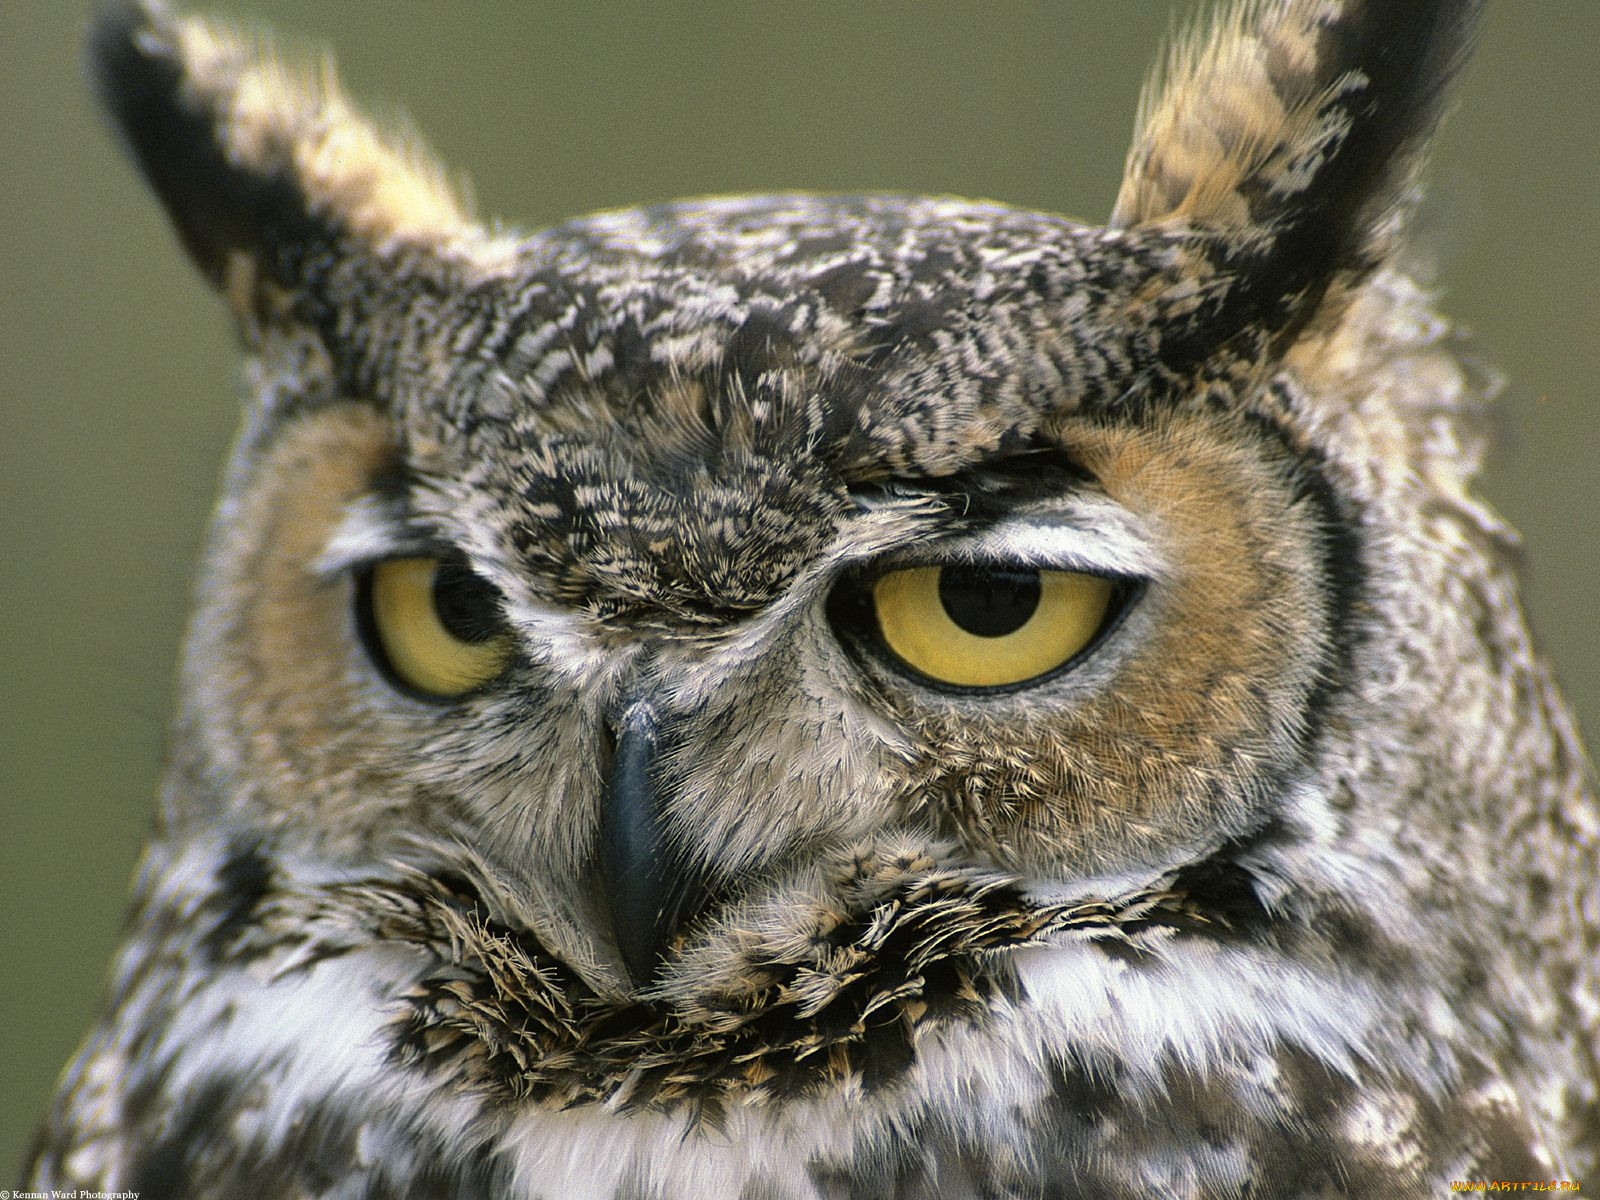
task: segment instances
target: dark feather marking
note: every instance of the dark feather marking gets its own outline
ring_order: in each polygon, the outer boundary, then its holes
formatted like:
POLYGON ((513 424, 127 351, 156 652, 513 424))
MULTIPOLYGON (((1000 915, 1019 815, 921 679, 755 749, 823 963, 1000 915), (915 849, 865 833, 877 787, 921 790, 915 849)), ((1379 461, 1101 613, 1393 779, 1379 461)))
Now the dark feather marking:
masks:
POLYGON ((391 1131, 386 1143, 405 1148, 376 1161, 366 1161, 359 1144, 364 1123, 383 1120, 378 1114, 356 1111, 343 1102, 323 1101, 307 1105, 280 1141, 271 1145, 240 1135, 259 1099, 257 1079, 242 1067, 238 1074, 215 1073, 186 1093, 187 1099, 162 1127, 163 1133, 142 1143, 130 1167, 124 1189, 154 1200, 195 1200, 199 1197, 225 1197, 229 1200, 281 1200, 286 1196, 322 1196, 334 1193, 366 1200, 491 1200, 504 1194, 510 1171, 498 1152, 468 1145, 445 1146, 434 1137, 391 1131))
POLYGON ((186 1092, 188 1098, 167 1124, 164 1135, 141 1143, 127 1171, 126 1188, 147 1200, 187 1200, 197 1192, 196 1159, 207 1144, 227 1145, 232 1139, 232 1124, 240 1096, 249 1083, 243 1076, 217 1074, 186 1092))
POLYGON ((941 1130, 939 1137, 921 1137, 915 1126, 892 1152, 869 1140, 852 1157, 812 1164, 812 1179, 828 1200, 925 1200, 947 1194, 942 1185, 954 1175, 984 1184, 949 1194, 1087 1200, 1143 1200, 1150 1196, 1204 1196, 1212 1200, 1329 1200, 1341 1196, 1417 1200, 1439 1194, 1440 1180, 1456 1175, 1535 1180, 1541 1172, 1527 1152, 1527 1131, 1506 1115, 1458 1099, 1435 1102, 1411 1090, 1391 1094, 1383 1077, 1352 1080, 1291 1045, 1282 1045, 1273 1056, 1278 1085, 1263 1094, 1255 1077, 1239 1070, 1196 1074, 1174 1063, 1167 1068, 1163 1103, 1152 1106, 1113 1073, 1076 1057, 1052 1065, 1050 1094, 1043 1104, 1022 1115, 1015 1139, 963 1143, 941 1130), (1373 1128, 1366 1139, 1351 1131, 1365 1105, 1391 1102, 1391 1129, 1373 1128))
POLYGON ((251 930, 259 906, 272 890, 275 864, 262 851, 259 845, 252 841, 232 845, 216 872, 217 888, 209 894, 202 908, 202 915, 209 927, 197 942, 197 951, 208 963, 215 965, 223 959, 231 956, 237 942, 251 930))

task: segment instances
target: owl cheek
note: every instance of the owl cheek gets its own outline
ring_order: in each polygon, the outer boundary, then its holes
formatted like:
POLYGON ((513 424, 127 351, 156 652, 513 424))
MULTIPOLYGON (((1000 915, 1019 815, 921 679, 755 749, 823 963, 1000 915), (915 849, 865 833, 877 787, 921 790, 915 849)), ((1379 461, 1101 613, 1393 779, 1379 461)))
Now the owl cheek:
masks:
POLYGON ((354 652, 348 580, 319 575, 315 565, 346 505, 369 489, 371 480, 392 458, 388 427, 372 408, 351 403, 307 414, 282 429, 250 466, 251 477, 234 504, 223 510, 212 532, 205 569, 211 585, 196 619, 183 669, 190 704, 185 716, 200 735, 207 768, 251 781, 252 820, 337 836, 355 832, 340 825, 361 810, 354 797, 394 793, 384 762, 394 760, 380 722, 364 719, 344 646, 354 652), (305 820, 307 795, 315 795, 331 826, 305 820))

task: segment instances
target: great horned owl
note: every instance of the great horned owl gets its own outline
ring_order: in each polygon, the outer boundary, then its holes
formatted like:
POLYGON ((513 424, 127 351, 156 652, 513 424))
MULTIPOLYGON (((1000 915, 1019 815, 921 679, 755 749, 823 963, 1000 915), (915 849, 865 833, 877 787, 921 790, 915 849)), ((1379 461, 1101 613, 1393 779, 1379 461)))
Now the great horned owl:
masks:
POLYGON ((1440 1196, 1454 1180, 1586 1180, 1600 1164, 1600 821, 1580 746, 1522 624, 1500 524, 1468 491, 1482 446, 1471 415, 1485 387, 1394 257, 1421 156, 1472 35, 1474 0, 1245 0, 1181 43, 1146 105, 1115 211, 1104 227, 949 198, 760 196, 610 213, 520 239, 475 224, 421 156, 387 145, 339 99, 204 25, 148 3, 104 12, 91 40, 102 95, 188 250, 240 322, 253 398, 219 511, 190 640, 172 765, 106 1017, 69 1071, 42 1136, 30 1183, 175 1196, 807 1198, 1440 1196))

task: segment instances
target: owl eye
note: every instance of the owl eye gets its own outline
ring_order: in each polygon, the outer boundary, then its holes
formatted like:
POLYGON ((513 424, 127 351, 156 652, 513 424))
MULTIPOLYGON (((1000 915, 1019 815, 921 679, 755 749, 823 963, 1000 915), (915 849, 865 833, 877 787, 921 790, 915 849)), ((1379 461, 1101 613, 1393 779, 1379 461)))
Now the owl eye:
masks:
POLYGON ((1000 688, 1026 683, 1057 670, 1089 647, 1110 622, 1119 588, 1114 580, 1086 573, 1015 565, 952 564, 892 570, 867 583, 857 603, 891 656, 915 673, 938 684, 957 687, 1000 688))
POLYGON ((457 699, 486 684, 501 672, 510 656, 512 643, 500 612, 499 595, 493 587, 462 564, 433 557, 407 557, 376 562, 360 576, 357 599, 358 626, 370 655, 390 680, 404 690, 427 700, 446 701, 457 699))

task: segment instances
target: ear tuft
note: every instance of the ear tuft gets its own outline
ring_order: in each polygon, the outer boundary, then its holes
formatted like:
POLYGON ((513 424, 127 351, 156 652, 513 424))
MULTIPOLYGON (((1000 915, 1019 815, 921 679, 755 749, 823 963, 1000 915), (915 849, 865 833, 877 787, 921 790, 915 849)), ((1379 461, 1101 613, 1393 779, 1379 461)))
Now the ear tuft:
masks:
POLYGON ((167 209, 187 250, 214 285, 224 286, 232 255, 242 252, 270 271, 340 239, 354 239, 378 247, 398 241, 433 245, 460 237, 473 228, 436 166, 419 152, 391 146, 343 100, 327 66, 317 78, 287 69, 258 45, 147 1, 106 5, 91 26, 87 50, 96 89, 142 171, 167 209))
POLYGON ((1452 82, 1469 50, 1482 0, 1240 0, 1214 18, 1206 30, 1177 41, 1164 71, 1148 90, 1112 222, 1118 225, 1178 225, 1213 234, 1234 254, 1252 258, 1261 283, 1284 297, 1302 293, 1314 304, 1340 273, 1359 278, 1394 254, 1399 221, 1452 82))

